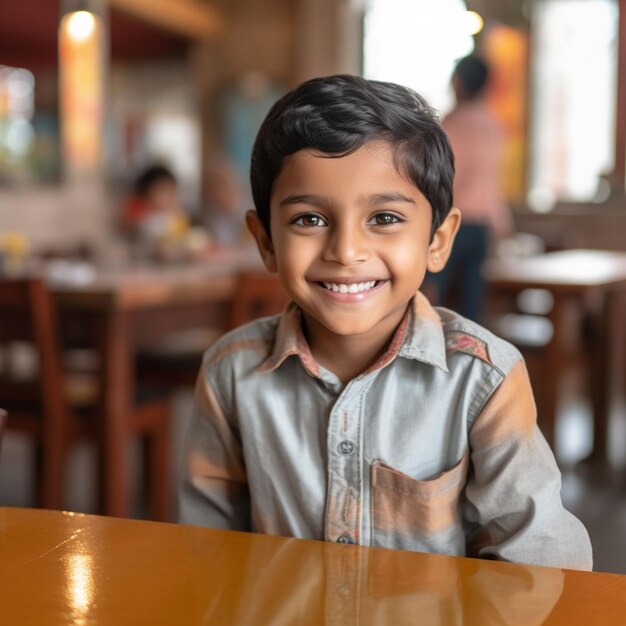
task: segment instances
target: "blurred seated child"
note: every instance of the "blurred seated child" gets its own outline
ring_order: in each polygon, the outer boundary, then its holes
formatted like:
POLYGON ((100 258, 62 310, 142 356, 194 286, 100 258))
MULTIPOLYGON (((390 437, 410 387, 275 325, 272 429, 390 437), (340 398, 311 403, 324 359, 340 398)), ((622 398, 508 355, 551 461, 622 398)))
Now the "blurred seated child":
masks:
POLYGON ((186 233, 189 225, 188 220, 180 200, 177 180, 172 172, 164 165, 156 164, 148 167, 136 179, 133 193, 124 206, 122 214, 122 229, 137 243, 143 244, 151 252, 159 252, 169 247, 186 233))

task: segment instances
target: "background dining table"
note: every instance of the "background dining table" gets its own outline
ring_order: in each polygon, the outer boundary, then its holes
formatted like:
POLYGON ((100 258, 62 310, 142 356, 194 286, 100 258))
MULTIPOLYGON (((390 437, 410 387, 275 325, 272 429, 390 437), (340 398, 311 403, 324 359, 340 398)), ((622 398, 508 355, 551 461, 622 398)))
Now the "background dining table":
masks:
POLYGON ((626 613, 626 575, 583 572, 456 557, 346 545, 160 523, 43 510, 0 508, 0 609, 3 623, 14 625, 111 624, 117 626, 141 624, 168 625, 202 624, 262 626, 335 624, 368 625, 436 624, 440 626, 485 626, 491 624, 530 626, 609 626, 623 624, 626 613))
MULTIPOLYGON (((99 354, 101 476, 102 513, 124 517, 130 516, 130 461, 126 452, 125 424, 134 397, 136 384, 134 363, 137 351, 174 331, 201 326, 219 328, 227 317, 239 272, 261 266, 257 251, 253 247, 221 251, 204 261, 184 264, 111 268, 51 277, 49 282, 65 326, 80 341, 84 339, 99 354)), ((624 359, 624 301, 626 297, 626 254, 591 250, 571 250, 539 255, 531 258, 491 262, 486 269, 486 275, 494 292, 515 294, 527 288, 547 288, 554 296, 554 306, 550 315, 554 330, 553 339, 547 347, 546 358, 550 371, 558 372, 562 366, 565 340, 563 313, 569 301, 584 309, 592 301, 595 337, 594 361, 590 370, 594 429, 593 459, 606 459, 607 435, 611 402, 619 385, 615 375, 624 359)), ((543 418, 552 424, 547 435, 554 431, 557 391, 556 375, 545 379, 548 390, 543 418)))
POLYGON ((556 419, 559 375, 565 365, 569 337, 567 321, 568 305, 572 304, 577 312, 592 322, 593 348, 587 367, 594 427, 592 452, 587 460, 603 465, 607 459, 608 432, 611 409, 618 393, 624 389, 622 384, 626 347, 626 253, 599 250, 573 249, 513 259, 495 259, 487 262, 484 268, 492 296, 504 295, 515 296, 528 289, 548 290, 555 301, 548 316, 553 328, 553 335, 545 350, 545 369, 547 373, 541 381, 543 400, 540 407, 544 413, 540 417, 546 425, 546 438, 553 445, 556 419))
POLYGON ((223 249, 202 262, 168 265, 147 265, 80 271, 50 272, 48 283, 54 295, 60 318, 71 342, 83 344, 96 351, 100 365, 98 369, 101 404, 101 424, 100 431, 102 512, 109 515, 129 516, 129 460, 126 452, 125 421, 130 413, 136 387, 135 358, 139 347, 153 345, 173 332, 190 328, 222 328, 225 323, 239 272, 261 266, 257 251, 250 248, 223 249))

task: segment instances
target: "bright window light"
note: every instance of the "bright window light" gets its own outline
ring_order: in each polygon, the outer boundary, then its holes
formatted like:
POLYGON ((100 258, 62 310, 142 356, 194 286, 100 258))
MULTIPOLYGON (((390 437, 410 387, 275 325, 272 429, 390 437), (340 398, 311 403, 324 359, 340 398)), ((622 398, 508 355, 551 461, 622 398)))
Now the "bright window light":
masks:
POLYGON ((529 207, 538 212, 547 212, 559 201, 584 202, 605 200, 608 194, 607 181, 601 177, 613 170, 617 61, 617 0, 552 0, 534 3, 532 18, 533 47, 531 75, 532 106, 530 137, 531 150, 528 199, 529 207))
POLYGON ((457 60, 471 53, 474 49, 472 30, 476 28, 476 20, 468 17, 468 13, 464 0, 370 0, 365 18, 364 57, 364 74, 367 78, 399 83, 413 88, 426 98, 430 105, 434 107, 443 115, 452 107, 454 101, 449 81, 457 60))
POLYGON ((466 19, 468 30, 471 35, 477 35, 483 29, 484 23, 482 16, 478 13, 474 11, 466 11, 466 19))

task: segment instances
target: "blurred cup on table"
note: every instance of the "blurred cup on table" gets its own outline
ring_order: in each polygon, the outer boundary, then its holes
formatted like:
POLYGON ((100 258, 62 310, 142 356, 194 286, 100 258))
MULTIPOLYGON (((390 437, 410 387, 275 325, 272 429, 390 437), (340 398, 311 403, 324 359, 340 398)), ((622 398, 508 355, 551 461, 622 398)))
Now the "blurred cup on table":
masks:
POLYGON ((6 232, 0 234, 0 273, 9 276, 13 276, 21 274, 25 272, 30 248, 28 240, 25 235, 19 232, 6 232))

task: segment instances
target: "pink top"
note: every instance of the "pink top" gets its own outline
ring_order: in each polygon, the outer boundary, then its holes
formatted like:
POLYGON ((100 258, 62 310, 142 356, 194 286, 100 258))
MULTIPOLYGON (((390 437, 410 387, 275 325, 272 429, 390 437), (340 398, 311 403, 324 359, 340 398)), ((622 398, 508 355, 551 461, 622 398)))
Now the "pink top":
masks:
POLYGON ((443 126, 449 138, 455 155, 456 171, 454 186, 454 204, 461 210, 464 223, 481 223, 489 226, 493 234, 499 237, 505 235, 511 230, 512 222, 502 187, 502 165, 504 142, 503 130, 483 100, 468 102, 460 102, 457 106, 443 121, 443 126))

